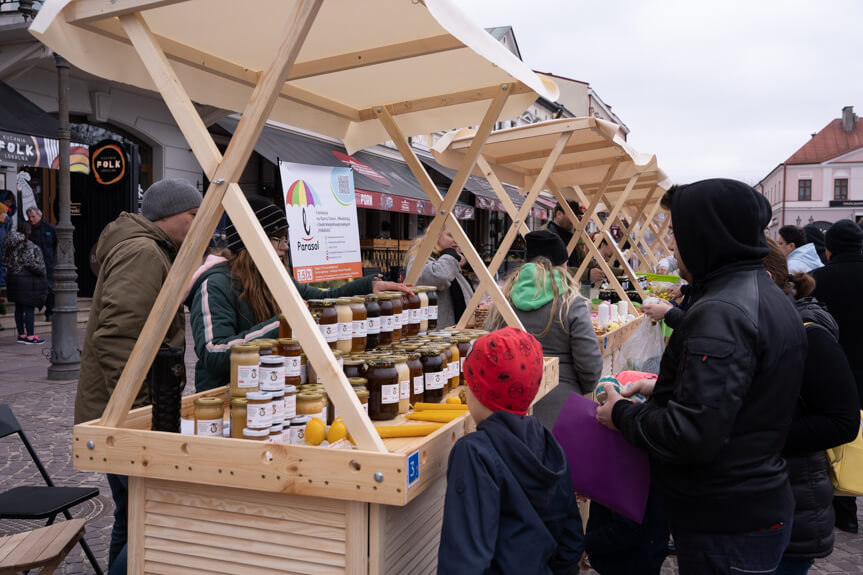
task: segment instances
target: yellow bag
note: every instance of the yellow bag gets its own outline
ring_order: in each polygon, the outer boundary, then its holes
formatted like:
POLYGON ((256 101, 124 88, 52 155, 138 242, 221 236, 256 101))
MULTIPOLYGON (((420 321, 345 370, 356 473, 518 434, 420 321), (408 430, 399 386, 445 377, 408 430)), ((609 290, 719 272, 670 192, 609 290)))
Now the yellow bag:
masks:
MULTIPOLYGON (((858 431, 857 437, 851 442, 826 450, 835 494, 845 496, 863 496, 863 426, 858 431)), ((863 411, 861 411, 861 420, 863 420, 863 411)))

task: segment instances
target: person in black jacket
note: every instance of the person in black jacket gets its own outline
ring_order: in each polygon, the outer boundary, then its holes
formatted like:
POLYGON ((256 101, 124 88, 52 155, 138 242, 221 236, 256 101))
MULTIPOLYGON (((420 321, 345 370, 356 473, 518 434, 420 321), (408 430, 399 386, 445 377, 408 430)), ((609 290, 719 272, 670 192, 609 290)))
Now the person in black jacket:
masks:
POLYGON ((50 322, 53 316, 54 298, 54 270, 56 266, 57 237, 55 226, 43 220, 43 214, 38 208, 32 207, 25 212, 31 227, 30 240, 41 249, 46 269, 47 280, 50 290, 45 305, 45 319, 50 322))
MULTIPOLYGON (((698 294, 671 336, 650 399, 642 405, 626 401, 611 389, 606 403, 597 409, 597 419, 612 429, 619 429, 629 442, 649 452, 653 475, 662 489, 668 522, 676 545, 681 575, 741 572, 773 573, 790 538, 794 501, 782 452, 802 380, 806 343, 805 331, 790 299, 773 283, 761 260, 770 251, 763 232, 773 215, 768 200, 749 186, 735 180, 715 179, 671 188, 663 198, 663 206, 670 209, 682 275, 698 294)), ((631 391, 648 391, 645 386, 632 385, 631 391)))
MULTIPOLYGON (((825 234, 825 244, 828 261, 827 265, 811 272, 817 284, 812 296, 824 303, 839 325, 839 344, 844 350, 854 376, 859 397, 863 399, 863 331, 863 308, 858 301, 863 290, 863 229, 853 221, 845 219, 835 222, 825 234)), ((834 502, 836 517, 836 526, 843 531, 858 533, 858 525, 856 500, 852 497, 835 497, 834 502)))
POLYGON ((772 251, 764 260, 765 266, 779 288, 786 294, 794 294, 796 308, 805 326, 808 345, 802 389, 782 455, 788 463, 789 476, 796 503, 791 539, 777 573, 783 575, 801 575, 807 573, 815 558, 827 557, 833 551, 834 535, 833 487, 824 450, 854 440, 860 424, 856 386, 849 364, 837 340, 839 332, 837 323, 820 302, 810 296, 816 284, 812 277, 802 272, 789 276, 784 252, 774 241, 768 240, 772 251))
POLYGON ((443 521, 438 558, 438 573, 442 575, 495 574, 573 574, 583 553, 583 530, 565 454, 553 435, 535 417, 525 415, 538 390, 542 375, 542 347, 532 335, 510 326, 478 338, 464 365, 468 408, 477 425, 476 431, 459 439, 450 451, 443 521))

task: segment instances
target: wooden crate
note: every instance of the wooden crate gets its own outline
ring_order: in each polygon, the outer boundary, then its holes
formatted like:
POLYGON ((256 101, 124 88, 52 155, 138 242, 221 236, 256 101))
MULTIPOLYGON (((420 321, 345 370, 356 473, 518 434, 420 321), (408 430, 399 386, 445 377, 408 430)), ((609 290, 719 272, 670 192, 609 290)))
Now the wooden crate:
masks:
POLYGON ((619 351, 622 346, 644 321, 648 320, 647 315, 639 315, 633 320, 628 322, 614 330, 603 335, 597 337, 597 341, 603 356, 610 356, 619 351))

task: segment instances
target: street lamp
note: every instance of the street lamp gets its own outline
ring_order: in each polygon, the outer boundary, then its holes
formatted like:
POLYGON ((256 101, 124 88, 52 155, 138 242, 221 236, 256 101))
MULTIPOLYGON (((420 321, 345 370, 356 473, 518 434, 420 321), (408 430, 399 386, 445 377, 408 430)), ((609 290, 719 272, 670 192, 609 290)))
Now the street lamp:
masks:
POLYGON ((799 215, 796 219, 797 228, 798 227, 800 227, 802 221, 800 216, 799 215))

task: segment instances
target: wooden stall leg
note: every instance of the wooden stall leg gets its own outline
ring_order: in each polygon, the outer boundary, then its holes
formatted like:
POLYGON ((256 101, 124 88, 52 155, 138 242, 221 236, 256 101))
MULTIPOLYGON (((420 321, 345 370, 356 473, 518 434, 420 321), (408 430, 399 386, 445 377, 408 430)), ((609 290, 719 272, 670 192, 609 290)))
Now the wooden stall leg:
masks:
MULTIPOLYGON (((224 182, 235 182, 243 170, 271 109, 319 10, 323 0, 307 0, 298 4, 281 44, 272 62, 257 84, 237 130, 229 145, 225 158, 214 171, 214 179, 153 307, 120 378, 115 392, 111 397, 101 420, 101 424, 118 428, 124 420, 174 316, 187 286, 203 255, 213 230, 222 212, 221 201, 227 187, 224 182)), ((124 16, 122 22, 146 66, 153 76, 165 100, 177 106, 182 117, 186 114, 191 103, 156 40, 146 27, 143 16, 124 16), (164 82, 176 82, 175 86, 167 86, 164 82)), ((199 116, 196 122, 185 122, 179 127, 191 130, 186 139, 211 150, 213 146, 200 144, 209 136, 199 116)), ((202 165, 211 165, 212 157, 198 158, 202 165)))
POLYGON ((134 476, 129 476, 128 491, 128 508, 127 569, 128 573, 144 573, 145 529, 145 478, 134 476))
POLYGON ((370 524, 369 506, 379 506, 361 502, 350 501, 346 503, 346 567, 345 571, 346 575, 368 575, 370 564, 369 530, 370 524))

